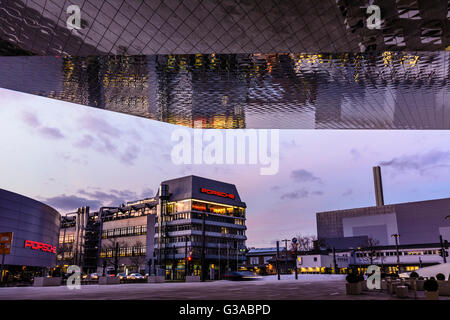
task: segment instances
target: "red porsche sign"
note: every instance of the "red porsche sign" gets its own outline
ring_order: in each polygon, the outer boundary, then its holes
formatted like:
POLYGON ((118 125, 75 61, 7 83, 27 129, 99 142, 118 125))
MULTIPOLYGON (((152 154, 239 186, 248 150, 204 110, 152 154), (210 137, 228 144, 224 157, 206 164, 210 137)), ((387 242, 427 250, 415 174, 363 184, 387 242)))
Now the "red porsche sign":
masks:
POLYGON ((223 197, 228 198, 235 199, 235 195, 234 194, 230 194, 223 192, 212 190, 204 188, 201 188, 201 192, 209 194, 223 197))
POLYGON ((28 247, 34 250, 38 250, 46 252, 55 253, 56 255, 56 246, 52 246, 52 245, 34 241, 30 240, 25 240, 25 246, 23 247, 27 248, 28 247))

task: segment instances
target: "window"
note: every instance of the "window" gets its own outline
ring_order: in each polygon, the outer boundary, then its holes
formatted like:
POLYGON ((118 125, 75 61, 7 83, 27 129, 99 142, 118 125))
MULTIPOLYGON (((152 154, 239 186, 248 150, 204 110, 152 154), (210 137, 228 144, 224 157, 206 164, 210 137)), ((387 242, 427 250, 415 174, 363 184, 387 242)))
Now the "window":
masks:
POLYGON ((257 257, 250 257, 250 263, 251 265, 255 265, 259 264, 259 258, 257 257))

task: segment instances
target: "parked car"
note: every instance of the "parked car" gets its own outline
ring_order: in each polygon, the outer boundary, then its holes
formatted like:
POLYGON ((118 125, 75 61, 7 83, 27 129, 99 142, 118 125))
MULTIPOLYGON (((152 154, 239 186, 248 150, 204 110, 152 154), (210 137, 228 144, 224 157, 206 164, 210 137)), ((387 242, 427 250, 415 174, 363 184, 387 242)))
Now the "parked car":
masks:
POLYGON ((126 278, 130 279, 134 279, 132 280, 139 279, 144 279, 144 276, 140 275, 142 274, 136 273, 132 273, 126 278))
POLYGON ((97 280, 99 277, 100 276, 96 273, 91 273, 89 276, 90 279, 93 280, 97 280))
POLYGON ((223 277, 223 279, 227 280, 236 281, 241 281, 258 280, 262 279, 262 277, 257 275, 257 274, 250 271, 241 271, 237 272, 232 272, 226 273, 223 277))
POLYGON ((118 272, 117 277, 122 280, 122 279, 126 279, 127 277, 126 273, 119 273, 118 272))

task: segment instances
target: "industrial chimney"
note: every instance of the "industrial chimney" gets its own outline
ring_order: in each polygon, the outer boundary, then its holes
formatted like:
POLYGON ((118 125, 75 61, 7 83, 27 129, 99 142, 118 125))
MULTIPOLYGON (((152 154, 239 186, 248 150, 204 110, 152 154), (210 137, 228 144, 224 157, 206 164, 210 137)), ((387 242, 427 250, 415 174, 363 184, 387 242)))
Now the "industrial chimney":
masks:
POLYGON ((380 166, 375 166, 374 168, 373 166, 374 185, 375 189, 376 205, 378 207, 383 206, 384 204, 383 189, 382 185, 381 170, 380 166))

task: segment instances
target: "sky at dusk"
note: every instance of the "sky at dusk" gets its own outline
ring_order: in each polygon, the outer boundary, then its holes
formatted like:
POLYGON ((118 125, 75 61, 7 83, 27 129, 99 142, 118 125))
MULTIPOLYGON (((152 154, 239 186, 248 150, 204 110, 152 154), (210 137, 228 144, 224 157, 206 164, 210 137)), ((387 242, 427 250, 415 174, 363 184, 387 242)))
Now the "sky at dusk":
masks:
POLYGON ((316 234, 315 212, 375 205, 372 167, 380 164, 382 169, 385 204, 450 197, 450 131, 377 130, 280 130, 280 169, 276 175, 260 175, 260 165, 175 165, 169 156, 175 143, 171 139, 172 132, 180 127, 174 125, 7 90, 0 88, 0 121, 2 133, 0 137, 0 188, 19 193, 49 204, 63 214, 87 205, 94 210, 103 205, 114 205, 154 195, 161 181, 191 174, 235 184, 242 200, 247 203, 247 247, 271 247, 278 240, 300 235, 316 234))

